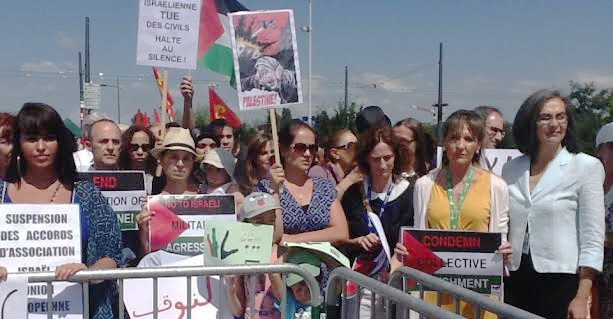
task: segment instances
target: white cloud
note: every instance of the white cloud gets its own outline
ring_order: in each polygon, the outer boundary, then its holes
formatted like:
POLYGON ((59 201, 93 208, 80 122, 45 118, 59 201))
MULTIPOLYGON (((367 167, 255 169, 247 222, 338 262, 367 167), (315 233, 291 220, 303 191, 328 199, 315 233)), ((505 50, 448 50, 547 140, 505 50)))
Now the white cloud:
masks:
POLYGON ((59 47, 63 49, 73 49, 75 46, 75 40, 71 37, 66 34, 66 33, 60 31, 58 32, 57 32, 55 37, 56 45, 59 47))
POLYGON ((24 72, 43 73, 59 73, 76 72, 76 65, 70 62, 64 62, 58 63, 50 61, 41 61, 37 62, 25 62, 20 66, 20 70, 24 72))
POLYGON ((597 86, 609 88, 613 87, 613 75, 603 72, 595 70, 580 70, 576 72, 576 81, 582 83, 587 83, 594 82, 597 86))

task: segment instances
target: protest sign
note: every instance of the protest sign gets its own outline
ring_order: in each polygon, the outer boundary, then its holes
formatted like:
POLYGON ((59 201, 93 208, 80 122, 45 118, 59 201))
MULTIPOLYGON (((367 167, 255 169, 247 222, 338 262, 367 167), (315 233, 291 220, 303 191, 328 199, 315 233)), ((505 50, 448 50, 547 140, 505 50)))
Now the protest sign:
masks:
POLYGON ((201 0, 139 0, 139 11, 137 55, 137 65, 157 66, 169 68, 196 69, 199 35, 201 0))
POLYGON ((89 181, 99 188, 102 194, 117 215, 120 222, 120 227, 122 231, 131 230, 137 230, 138 228, 135 216, 141 211, 141 199, 144 199, 147 195, 145 188, 145 176, 143 171, 93 171, 89 172, 83 172, 79 173, 79 179, 89 181))
POLYGON ((401 227, 401 239, 410 254, 403 257, 404 265, 431 273, 435 276, 452 283, 479 293, 502 296, 502 279, 504 268, 502 255, 495 252, 501 243, 501 233, 489 233, 458 231, 428 230, 419 230, 406 227, 401 227))
MULTIPOLYGON (((187 310, 191 307, 192 318, 233 318, 227 309, 225 286, 218 276, 197 277, 193 276, 191 280, 191 292, 187 292, 187 277, 158 278, 158 319, 168 319, 187 318, 187 310), (188 306, 188 295, 191 299, 188 306)), ((128 312, 131 318, 136 318, 153 319, 153 279, 127 279, 123 281, 124 287, 124 301, 128 312)), ((161 265, 165 267, 203 266, 202 256, 195 256, 179 262, 161 265)))
POLYGON ((204 254, 204 265, 230 265, 260 263, 271 263, 273 232, 273 226, 269 225, 261 225, 238 222, 214 221, 208 221, 205 226, 205 233, 204 244, 206 247, 204 254))
MULTIPOLYGON (((81 263, 81 247, 80 215, 79 206, 75 204, 36 205, 16 204, 1 204, 3 217, 0 221, 0 259, 9 272, 31 272, 54 271, 57 266, 68 263, 81 263)), ((69 319, 82 318, 83 309, 82 288, 80 284, 62 282, 53 284, 53 300, 50 308, 54 318, 64 318, 69 319)), ((47 285, 43 283, 33 283, 28 286, 28 303, 27 308, 30 318, 47 318, 47 285)))
POLYGON ((246 11, 229 14, 230 26, 235 72, 239 104, 240 110, 253 110, 266 108, 285 107, 291 104, 302 103, 302 95, 299 64, 293 15, 293 10, 278 10, 276 11, 264 11, 250 12, 246 11))
POLYGON ((150 237, 151 251, 163 250, 182 255, 192 256, 201 254, 206 250, 203 240, 206 222, 211 220, 236 221, 234 195, 157 195, 148 197, 148 209, 154 213, 150 221, 150 237))
POLYGON ((483 168, 488 170, 500 176, 502 175, 502 169, 505 164, 513 159, 523 155, 519 150, 515 149, 482 149, 481 152, 482 159, 481 162, 483 168))
POLYGON ((28 299, 28 278, 24 275, 15 275, 11 274, 5 282, 0 282, 0 302, 1 306, 0 311, 0 319, 24 319, 28 318, 27 306, 28 307, 27 301, 28 299))
POLYGON ((314 250, 322 254, 327 257, 331 258, 338 263, 344 267, 351 268, 349 259, 337 249, 328 242, 308 242, 304 243, 286 243, 286 247, 295 247, 314 250))

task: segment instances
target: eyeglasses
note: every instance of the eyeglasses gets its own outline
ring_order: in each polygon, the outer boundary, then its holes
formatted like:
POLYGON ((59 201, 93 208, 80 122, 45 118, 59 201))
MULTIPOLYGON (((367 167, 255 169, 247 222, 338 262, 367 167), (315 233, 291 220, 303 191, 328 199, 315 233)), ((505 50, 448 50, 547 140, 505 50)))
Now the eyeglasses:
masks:
POLYGON ((348 150, 350 149, 352 150, 356 148, 357 147, 357 143, 355 142, 350 142, 346 144, 333 147, 331 148, 340 149, 348 150))
POLYGON ((504 137, 506 133, 505 130, 497 127, 487 127, 493 136, 499 133, 504 137))
POLYGON ((543 125, 552 123, 553 119, 555 118, 555 119, 559 124, 563 124, 567 123, 568 119, 568 115, 566 112, 563 112, 555 114, 543 113, 539 114, 538 118, 537 119, 537 123, 543 125))
POLYGON ((308 149, 311 154, 315 154, 318 150, 318 145, 316 144, 295 143, 290 146, 293 152, 294 151, 300 153, 305 153, 308 149))
POLYGON ((152 149, 152 145, 150 144, 129 144, 128 149, 132 152, 137 151, 140 147, 144 152, 148 152, 152 149))

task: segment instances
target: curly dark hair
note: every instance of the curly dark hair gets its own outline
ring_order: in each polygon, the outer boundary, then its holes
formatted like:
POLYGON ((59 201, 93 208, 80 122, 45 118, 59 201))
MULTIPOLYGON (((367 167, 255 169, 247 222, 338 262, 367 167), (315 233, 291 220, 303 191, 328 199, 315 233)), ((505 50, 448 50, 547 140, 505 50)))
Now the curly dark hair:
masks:
MULTIPOLYGON (((143 132, 148 135, 149 141, 149 145, 153 147, 155 143, 155 137, 151 130, 141 125, 133 125, 124 132, 121 137, 121 146, 119 158, 119 167, 124 170, 128 170, 131 169, 131 165, 130 152, 129 146, 133 137, 135 133, 139 132, 143 132)), ((148 155, 146 168, 145 171, 146 173, 153 174, 156 166, 156 161, 150 153, 148 155)))
POLYGON ((402 143, 400 139, 394 136, 390 127, 383 127, 379 128, 371 128, 360 135, 358 151, 356 157, 357 162, 360 169, 365 175, 370 175, 370 168, 368 163, 368 159, 373 149, 381 142, 389 145, 392 147, 394 154, 394 163, 393 174, 401 174, 408 163, 408 159, 405 155, 408 151, 408 146, 406 143, 402 143))

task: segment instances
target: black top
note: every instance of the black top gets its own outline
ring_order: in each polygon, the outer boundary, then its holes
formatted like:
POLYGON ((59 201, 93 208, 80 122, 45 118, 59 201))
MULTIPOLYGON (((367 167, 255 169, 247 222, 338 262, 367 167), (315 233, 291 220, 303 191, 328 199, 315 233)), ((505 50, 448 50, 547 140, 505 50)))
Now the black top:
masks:
MULTIPOLYGON (((399 239, 400 226, 413 226, 414 217, 413 198, 413 192, 414 188, 412 184, 402 191, 399 188, 400 194, 393 190, 383 214, 379 216, 391 251, 392 251, 399 239)), ((344 195, 341 202, 343 208, 347 219, 351 238, 367 235, 369 231, 366 215, 366 209, 363 203, 363 195, 367 196, 366 192, 362 192, 363 183, 356 183, 347 190, 344 195)), ((347 256, 352 261, 364 251, 362 248, 356 245, 348 245, 340 248, 347 256)), ((374 212, 379 215, 383 201, 378 196, 375 200, 370 200, 370 205, 374 212)), ((394 187, 401 187, 400 183, 394 187)))

